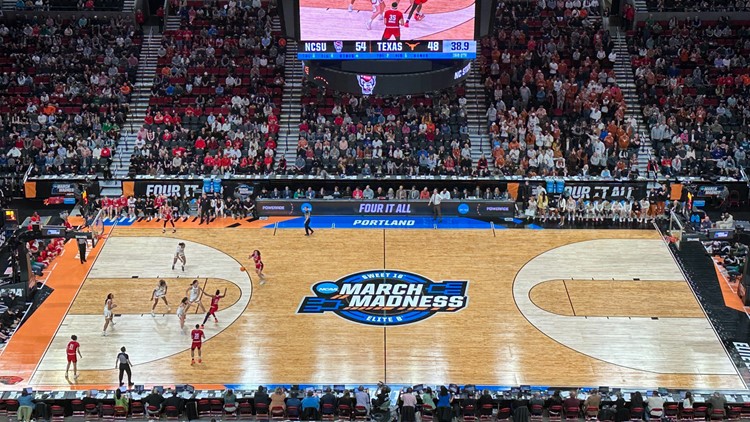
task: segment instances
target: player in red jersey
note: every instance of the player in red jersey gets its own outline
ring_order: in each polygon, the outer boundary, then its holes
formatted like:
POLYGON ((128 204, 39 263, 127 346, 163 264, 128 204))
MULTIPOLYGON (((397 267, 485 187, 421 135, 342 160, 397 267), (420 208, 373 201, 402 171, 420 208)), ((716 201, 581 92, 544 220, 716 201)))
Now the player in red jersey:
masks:
POLYGON ((259 250, 255 250, 249 258, 252 258, 255 264, 256 273, 260 280, 261 285, 265 284, 265 274, 263 273, 264 265, 262 261, 261 254, 259 250))
POLYGON ((400 41, 401 34, 400 33, 400 26, 405 24, 402 12, 398 10, 398 2, 393 2, 390 9, 384 13, 384 19, 385 29, 383 35, 382 40, 386 41, 391 39, 391 37, 395 37, 396 41, 400 41))
POLYGON ((172 233, 176 233, 176 228, 174 223, 173 212, 173 208, 168 204, 164 204, 161 209, 160 212, 164 220, 163 223, 163 233, 165 233, 167 224, 171 224, 173 229, 172 233))
POLYGON ((124 195, 116 199, 117 203, 116 210, 116 217, 119 218, 122 216, 123 211, 127 211, 128 202, 128 198, 124 195))
POLYGON ((198 364, 202 363, 202 357, 201 353, 202 341, 205 337, 204 333, 199 324, 195 324, 195 329, 191 331, 191 337, 192 341, 191 350, 191 365, 195 365, 194 353, 196 348, 198 351, 198 364))
POLYGON ((154 206, 157 211, 157 216, 160 216, 161 214, 162 209, 165 204, 165 197, 160 195, 154 198, 154 206))
POLYGON ((410 5, 405 12, 409 13, 404 24, 404 27, 409 28, 409 23, 416 10, 416 15, 415 20, 419 21, 424 19, 425 15, 421 12, 423 5, 428 0, 411 0, 410 5))
POLYGON ((105 219, 110 219, 114 218, 113 207, 113 202, 112 198, 107 197, 103 197, 101 200, 101 204, 102 208, 104 211, 105 215, 105 219))
POLYGON ((68 372, 72 362, 73 365, 74 379, 78 379, 79 376, 77 372, 77 363, 78 357, 82 357, 80 350, 80 345, 77 341, 77 336, 72 334, 71 339, 66 348, 67 358, 67 365, 66 369, 65 378, 68 379, 68 372))
POLYGON ((202 325, 206 325, 205 324, 211 315, 212 317, 213 315, 215 323, 218 323, 218 319, 216 317, 215 312, 218 311, 219 306, 218 305, 220 300, 226 296, 226 287, 223 295, 220 294, 220 290, 217 289, 214 296, 211 298, 211 302, 210 307, 203 321, 202 325))

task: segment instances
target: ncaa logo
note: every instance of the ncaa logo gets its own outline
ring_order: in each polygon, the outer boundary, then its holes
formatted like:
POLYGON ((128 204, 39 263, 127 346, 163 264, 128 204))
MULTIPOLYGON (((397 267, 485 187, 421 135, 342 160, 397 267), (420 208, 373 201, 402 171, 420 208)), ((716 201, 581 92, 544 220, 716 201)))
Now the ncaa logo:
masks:
POLYGON ((337 53, 341 53, 343 49, 343 41, 334 41, 333 45, 334 45, 335 50, 337 53))
POLYGON ((470 210, 469 205, 465 203, 460 203, 458 206, 457 210, 460 215, 464 215, 468 213, 470 210))
POLYGON ((466 307, 468 303, 467 289, 468 281, 449 280, 436 282, 417 274, 396 270, 371 270, 343 276, 340 280, 319 282, 312 287, 313 296, 305 297, 297 310, 297 314, 320 314, 331 312, 346 320, 360 324, 372 326, 395 326, 406 325, 422 321, 438 313, 455 313, 466 307))

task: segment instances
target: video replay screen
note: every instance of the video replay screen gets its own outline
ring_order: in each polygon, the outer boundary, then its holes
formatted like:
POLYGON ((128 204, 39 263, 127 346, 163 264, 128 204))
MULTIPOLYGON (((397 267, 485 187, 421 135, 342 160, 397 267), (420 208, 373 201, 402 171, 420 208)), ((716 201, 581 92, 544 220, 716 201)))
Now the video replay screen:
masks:
POLYGON ((300 41, 329 41, 334 42, 357 41, 409 41, 413 40, 428 41, 463 41, 474 40, 476 7, 476 0, 327 0, 299 0, 300 41))

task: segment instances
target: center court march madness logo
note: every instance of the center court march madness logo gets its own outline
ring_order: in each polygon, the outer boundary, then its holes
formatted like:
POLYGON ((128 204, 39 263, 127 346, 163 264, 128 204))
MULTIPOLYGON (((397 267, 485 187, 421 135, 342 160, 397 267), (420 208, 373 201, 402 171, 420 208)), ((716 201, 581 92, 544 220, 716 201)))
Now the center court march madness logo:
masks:
POLYGON ((345 276, 335 281, 325 281, 315 284, 311 289, 315 296, 305 297, 299 307, 297 314, 318 314, 332 312, 342 318, 360 324, 375 326, 395 326, 412 324, 426 319, 440 312, 453 313, 465 308, 468 303, 467 289, 468 281, 445 280, 441 282, 435 282, 421 275, 397 270, 370 270, 345 276))

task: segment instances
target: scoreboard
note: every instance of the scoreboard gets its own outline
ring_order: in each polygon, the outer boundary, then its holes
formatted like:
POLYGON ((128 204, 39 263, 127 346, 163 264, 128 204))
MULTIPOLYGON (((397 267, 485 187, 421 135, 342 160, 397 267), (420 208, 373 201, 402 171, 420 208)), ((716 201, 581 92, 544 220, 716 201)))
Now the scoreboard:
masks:
POLYGON ((415 41, 308 41, 299 43, 298 60, 375 60, 424 59, 428 60, 439 59, 476 59, 476 40, 421 40, 415 41))

